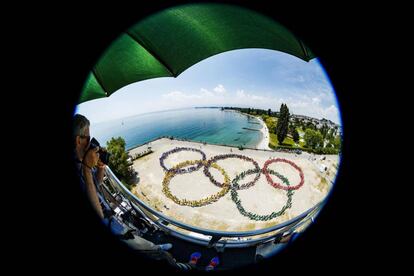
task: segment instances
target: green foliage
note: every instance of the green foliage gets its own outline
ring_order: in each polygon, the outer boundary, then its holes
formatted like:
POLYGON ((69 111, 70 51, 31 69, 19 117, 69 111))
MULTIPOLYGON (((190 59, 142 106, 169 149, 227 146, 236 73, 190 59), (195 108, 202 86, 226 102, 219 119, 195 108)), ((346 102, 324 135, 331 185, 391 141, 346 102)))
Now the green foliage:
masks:
POLYGON ((289 110, 286 104, 282 104, 280 108, 279 118, 277 124, 276 128, 275 133, 277 136, 277 137, 279 144, 282 144, 288 133, 289 121, 290 113, 289 115, 289 110))
POLYGON ((321 127, 320 132, 322 135, 323 139, 326 139, 328 134, 329 128, 326 124, 323 124, 322 129, 321 127))
POLYGON ((130 166, 131 165, 127 160, 129 156, 125 150, 125 140, 121 137, 116 138, 112 137, 110 141, 107 142, 107 149, 110 154, 109 162, 109 166, 116 176, 129 188, 133 182, 134 178, 134 172, 130 166))
POLYGON ((289 110, 286 104, 282 104, 280 108, 279 112, 271 112, 271 110, 265 110, 250 108, 227 107, 223 109, 233 109, 245 113, 256 114, 261 117, 268 127, 270 136, 269 147, 276 149, 284 148, 289 149, 298 149, 319 154, 338 154, 341 148, 341 138, 338 134, 339 128, 336 126, 331 128, 325 123, 323 124, 321 129, 319 131, 311 121, 307 122, 303 119, 294 118, 291 122, 289 119, 290 115, 289 110), (278 137, 278 130, 282 136, 286 130, 286 135, 283 137, 278 137), (304 142, 300 141, 301 134, 302 136, 303 134, 304 142), (324 141, 328 142, 324 148, 324 141))
POLYGON ((265 121, 267 128, 268 126, 269 133, 275 133, 276 129, 276 119, 271 117, 268 117, 265 121))
POLYGON ((318 148, 323 146, 323 139, 322 134, 318 131, 317 131, 310 129, 306 129, 304 137, 305 142, 307 147, 314 149, 318 148))
POLYGON ((269 146, 274 148, 282 146, 292 147, 294 146, 294 142, 292 138, 288 137, 285 138, 282 144, 278 143, 277 136, 276 134, 272 133, 270 133, 270 137, 269 146))
POLYGON ((341 138, 338 134, 333 140, 332 145, 333 143, 334 148, 340 150, 341 146, 341 138))
POLYGON ((306 130, 307 129, 316 130, 316 126, 311 122, 310 121, 308 122, 305 124, 304 123, 304 128, 302 129, 306 130))
POLYGON ((296 128, 293 130, 293 132, 292 136, 295 143, 298 143, 299 141, 299 134, 296 128))
POLYGON ((319 147, 311 151, 312 152, 316 154, 338 154, 339 152, 339 150, 334 148, 323 148, 319 147))

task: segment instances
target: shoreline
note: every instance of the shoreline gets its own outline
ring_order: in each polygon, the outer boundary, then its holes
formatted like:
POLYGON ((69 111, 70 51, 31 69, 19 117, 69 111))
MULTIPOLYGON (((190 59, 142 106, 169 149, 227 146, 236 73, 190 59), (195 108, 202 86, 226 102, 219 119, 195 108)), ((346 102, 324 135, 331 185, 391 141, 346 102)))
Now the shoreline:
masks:
POLYGON ((258 145, 255 147, 258 149, 272 150, 269 146, 270 140, 269 136, 270 136, 266 123, 263 121, 261 117, 256 117, 262 124, 261 132, 262 134, 262 138, 258 145))
MULTIPOLYGON (((236 110, 226 110, 226 112, 235 112, 245 116, 251 117, 259 120, 259 122, 262 126, 263 127, 259 130, 254 130, 256 131, 260 131, 262 136, 260 141, 253 148, 253 144, 251 147, 245 147, 243 148, 250 149, 257 149, 271 151, 275 151, 268 146, 270 142, 268 129, 265 123, 262 119, 261 117, 257 117, 249 114, 246 114, 236 110)), ((220 144, 219 144, 204 142, 197 141, 188 139, 180 138, 172 136, 165 135, 161 135, 161 136, 156 137, 144 143, 139 144, 128 148, 127 147, 126 152, 130 152, 137 148, 147 145, 148 146, 153 142, 154 142, 160 139, 167 138, 173 138, 174 140, 191 142, 203 144, 207 144, 237 148, 240 147, 236 145, 220 144)))
POLYGON ((275 151, 268 146, 270 142, 270 135, 267 126, 260 116, 256 116, 244 113, 241 112, 237 110, 233 110, 233 111, 246 116, 258 119, 259 120, 262 127, 260 130, 262 137, 260 141, 256 146, 256 149, 258 149, 270 151, 275 151))

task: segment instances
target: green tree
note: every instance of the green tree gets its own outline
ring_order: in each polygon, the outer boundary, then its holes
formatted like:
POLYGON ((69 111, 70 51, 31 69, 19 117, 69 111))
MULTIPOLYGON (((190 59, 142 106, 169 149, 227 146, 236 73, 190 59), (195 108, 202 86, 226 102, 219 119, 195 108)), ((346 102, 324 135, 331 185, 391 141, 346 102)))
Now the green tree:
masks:
POLYGON ((299 134, 297 130, 295 128, 292 135, 292 137, 295 143, 298 143, 299 141, 299 134))
POLYGON ((282 144, 288 133, 289 121, 290 113, 289 115, 289 110, 286 104, 282 104, 280 108, 279 114, 279 118, 277 124, 275 134, 277 135, 278 143, 281 144, 282 144))
POLYGON ((293 137, 294 132, 296 131, 296 127, 295 127, 294 123, 289 123, 289 127, 288 127, 290 135, 293 137))
POLYGON ((322 134, 318 131, 317 131, 310 129, 306 129, 304 136, 304 139, 307 147, 314 149, 319 148, 323 146, 323 139, 322 134))
POLYGON ((341 146, 341 139, 340 135, 337 135, 333 140, 333 144, 334 148, 340 150, 341 146))
POLYGON ((316 130, 316 126, 310 121, 309 120, 306 124, 305 128, 308 129, 316 130))
POLYGON ((324 139, 326 139, 328 134, 329 128, 325 123, 324 123, 321 129, 320 130, 321 133, 324 139))
POLYGON ((266 118, 265 122, 268 128, 270 134, 271 133, 275 133, 276 128, 276 124, 275 119, 274 121, 271 117, 267 117, 269 118, 266 118))
POLYGON ((333 135, 334 129, 330 128, 329 129, 327 132, 326 138, 329 142, 330 141, 333 139, 333 135))
POLYGON ((110 141, 107 142, 107 151, 111 154, 109 160, 109 166, 116 176, 125 184, 130 188, 130 186, 133 182, 134 178, 134 172, 130 165, 132 164, 128 160, 128 155, 125 149, 125 140, 121 137, 116 138, 112 137, 110 141))

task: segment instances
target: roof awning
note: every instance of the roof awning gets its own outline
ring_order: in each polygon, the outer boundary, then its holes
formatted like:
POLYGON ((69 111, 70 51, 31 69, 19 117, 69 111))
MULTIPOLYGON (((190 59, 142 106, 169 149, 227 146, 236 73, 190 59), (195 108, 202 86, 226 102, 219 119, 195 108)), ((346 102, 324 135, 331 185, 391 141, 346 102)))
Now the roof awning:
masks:
POLYGON ((220 4, 194 4, 169 8, 144 19, 122 34, 104 53, 89 75, 82 92, 79 103, 108 96, 125 86, 132 83, 148 79, 160 77, 176 77, 193 65, 207 58, 217 54, 232 50, 247 48, 257 48, 270 49, 285 52, 306 61, 310 60, 315 57, 311 50, 299 39, 288 30, 273 20, 255 12, 240 7, 220 4))

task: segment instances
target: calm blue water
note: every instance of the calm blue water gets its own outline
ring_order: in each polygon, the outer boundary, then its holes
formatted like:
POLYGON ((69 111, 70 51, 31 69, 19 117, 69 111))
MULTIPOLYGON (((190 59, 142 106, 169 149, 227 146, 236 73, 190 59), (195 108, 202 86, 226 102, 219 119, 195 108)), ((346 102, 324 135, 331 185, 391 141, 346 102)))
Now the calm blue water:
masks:
POLYGON ((222 111, 218 108, 191 108, 178 110, 149 113, 107 122, 94 124, 91 125, 91 135, 95 136, 102 145, 106 145, 110 138, 120 136, 124 138, 126 142, 126 148, 129 149, 141 144, 143 144, 161 136, 173 136, 178 138, 214 144, 221 144, 237 146, 254 147, 260 142, 262 135, 260 131, 249 130, 244 128, 260 130, 262 126, 258 120, 232 111, 222 111))

